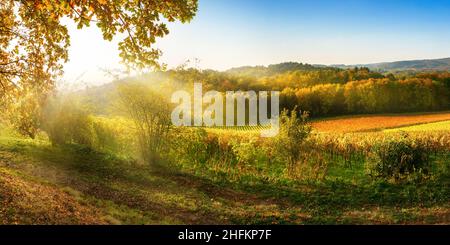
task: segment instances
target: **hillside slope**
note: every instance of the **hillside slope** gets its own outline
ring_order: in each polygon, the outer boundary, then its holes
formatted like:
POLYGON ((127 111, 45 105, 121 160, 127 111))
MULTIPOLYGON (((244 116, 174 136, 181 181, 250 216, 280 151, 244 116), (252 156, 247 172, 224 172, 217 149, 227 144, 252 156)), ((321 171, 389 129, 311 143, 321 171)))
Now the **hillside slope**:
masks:
POLYGON ((366 182, 360 165, 343 173, 338 167, 329 169, 331 177, 323 183, 295 181, 274 181, 252 177, 245 175, 237 179, 222 172, 185 172, 163 164, 156 168, 88 149, 78 145, 53 146, 45 139, 32 140, 14 137, 0 137, 0 223, 5 224, 203 224, 403 224, 450 224, 450 209, 448 199, 448 177, 417 187, 409 185, 401 186, 366 182))
MULTIPOLYGON (((0 224, 103 224, 107 223, 101 217, 100 211, 90 205, 80 202, 72 195, 67 192, 69 190, 64 191, 57 187, 49 184, 41 183, 29 177, 12 170, 4 167, 0 167, 0 224)), ((0 165, 4 165, 6 163, 1 161, 0 165)))
POLYGON ((441 59, 435 59, 413 60, 401 61, 391 62, 387 62, 367 64, 343 65, 333 65, 333 67, 343 68, 362 67, 367 67, 372 70, 381 71, 387 71, 391 72, 396 71, 450 71, 450 58, 445 58, 441 59))

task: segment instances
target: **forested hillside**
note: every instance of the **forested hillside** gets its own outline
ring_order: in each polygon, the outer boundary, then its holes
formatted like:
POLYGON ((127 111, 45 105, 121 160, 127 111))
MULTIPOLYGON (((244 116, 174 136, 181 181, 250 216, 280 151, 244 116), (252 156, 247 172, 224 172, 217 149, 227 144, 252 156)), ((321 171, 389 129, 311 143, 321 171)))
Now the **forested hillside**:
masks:
POLYGON ((281 91, 280 107, 291 109, 296 106, 302 110, 309 111, 313 117, 318 117, 351 114, 407 112, 437 111, 450 109, 450 72, 427 72, 405 75, 374 72, 367 68, 357 68, 345 69, 325 67, 317 67, 306 64, 289 62, 276 65, 234 68, 224 72, 212 70, 182 69, 169 70, 164 72, 151 73, 138 77, 117 81, 115 83, 79 92, 89 99, 94 107, 106 108, 104 103, 109 103, 109 96, 113 96, 116 85, 132 82, 139 82, 149 85, 165 83, 188 89, 192 86, 192 82, 202 82, 204 91, 210 90, 227 91, 245 90, 266 91, 281 91))
POLYGON ((349 68, 357 66, 358 67, 367 67, 371 69, 380 71, 389 72, 393 72, 416 71, 450 71, 450 58, 445 58, 441 59, 437 59, 415 60, 402 61, 390 62, 386 62, 369 64, 349 65, 351 66, 345 65, 335 65, 335 67, 345 68, 349 68))

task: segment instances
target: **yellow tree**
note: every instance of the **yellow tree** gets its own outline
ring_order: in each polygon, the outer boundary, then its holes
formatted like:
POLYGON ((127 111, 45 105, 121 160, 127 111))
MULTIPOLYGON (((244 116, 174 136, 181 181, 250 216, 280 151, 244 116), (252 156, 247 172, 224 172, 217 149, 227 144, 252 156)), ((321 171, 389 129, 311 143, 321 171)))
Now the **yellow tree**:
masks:
POLYGON ((101 29, 104 39, 111 41, 114 36, 119 33, 125 33, 125 37, 119 44, 120 55, 124 63, 129 69, 158 68, 162 67, 158 61, 162 51, 153 47, 157 37, 163 37, 169 33, 166 23, 178 20, 184 23, 190 21, 195 15, 198 5, 197 0, 1 0, 0 5, 0 90, 1 108, 13 116, 12 122, 22 133, 34 137, 39 121, 39 107, 49 91, 53 89, 56 78, 62 74, 63 65, 68 59, 68 48, 70 44, 70 38, 66 26, 61 24, 61 18, 69 18, 75 21, 79 29, 94 24, 101 29))

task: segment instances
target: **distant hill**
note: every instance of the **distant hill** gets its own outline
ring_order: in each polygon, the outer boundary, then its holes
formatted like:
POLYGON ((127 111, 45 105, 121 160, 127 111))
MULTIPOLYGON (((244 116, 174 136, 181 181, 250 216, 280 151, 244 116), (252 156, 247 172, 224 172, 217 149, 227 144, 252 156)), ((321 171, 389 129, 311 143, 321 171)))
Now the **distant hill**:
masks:
POLYGON ((267 76, 278 74, 290 71, 302 71, 325 70, 335 70, 336 68, 331 66, 311 64, 294 62, 285 62, 277 64, 273 64, 266 66, 244 66, 232 68, 224 72, 235 75, 250 76, 256 77, 267 76))
POLYGON ((441 59, 434 59, 412 60, 391 62, 387 62, 367 64, 356 64, 352 65, 338 64, 334 65, 310 64, 294 62, 287 62, 265 66, 245 66, 232 68, 226 71, 227 73, 236 75, 236 74, 252 76, 256 77, 265 76, 281 73, 288 71, 296 71, 329 70, 337 68, 346 69, 357 67, 366 67, 373 71, 382 72, 394 72, 407 71, 411 72, 430 71, 450 71, 450 58, 443 58, 441 59))
POLYGON ((372 70, 379 71, 387 71, 391 72, 400 71, 450 71, 450 58, 444 58, 442 59, 434 59, 414 60, 404 61, 388 62, 368 64, 344 65, 330 65, 333 67, 343 68, 360 67, 367 67, 372 70))
POLYGON ((218 87, 225 81, 232 84, 237 84, 236 77, 256 79, 278 75, 288 72, 297 72, 302 74, 306 74, 303 83, 307 84, 306 79, 310 82, 309 86, 322 83, 344 83, 349 80, 362 80, 370 78, 383 78, 382 72, 393 72, 410 71, 414 73, 417 71, 450 71, 450 57, 443 59, 416 60, 406 61, 388 62, 369 64, 345 65, 331 65, 311 64, 295 62, 286 62, 264 66, 244 66, 232 68, 223 72, 212 70, 205 70, 197 73, 193 70, 160 72, 150 73, 136 77, 129 77, 99 86, 87 88, 76 92, 75 93, 84 98, 86 104, 90 104, 98 114, 108 113, 103 110, 110 107, 111 96, 115 94, 118 85, 132 81, 159 83, 168 79, 175 81, 190 81, 194 79, 206 81, 207 80, 218 87), (352 69, 356 67, 366 67, 370 69, 352 69))

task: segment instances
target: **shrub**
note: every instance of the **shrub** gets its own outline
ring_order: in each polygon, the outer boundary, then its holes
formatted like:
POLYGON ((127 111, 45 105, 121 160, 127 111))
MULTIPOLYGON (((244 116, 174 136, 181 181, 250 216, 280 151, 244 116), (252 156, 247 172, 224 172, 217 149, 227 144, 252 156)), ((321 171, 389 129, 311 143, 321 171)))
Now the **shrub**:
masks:
POLYGON ((19 133, 24 136, 27 136, 33 139, 38 133, 38 129, 40 125, 40 121, 41 113, 40 109, 41 103, 40 98, 36 94, 30 93, 26 93, 21 94, 20 99, 13 103, 7 111, 6 116, 9 120, 10 125, 19 133))
POLYGON ((95 135, 95 142, 94 149, 104 152, 115 153, 122 156, 129 157, 136 157, 138 153, 136 149, 137 145, 136 138, 136 134, 135 129, 131 127, 132 123, 129 119, 124 118, 120 117, 109 118, 101 117, 92 117, 93 128, 93 132, 95 135))
POLYGON ((429 172, 430 164, 429 154, 426 148, 420 142, 409 139, 407 135, 405 135, 399 139, 388 140, 375 146, 372 151, 366 164, 366 169, 370 177, 386 179, 386 180, 393 179, 396 181, 407 179, 411 177, 419 177, 421 178, 427 176, 429 172))
POLYGON ((302 157, 299 162, 301 164, 297 164, 291 169, 289 169, 288 175, 296 179, 305 180, 311 180, 315 181, 317 180, 321 180, 325 178, 328 172, 329 167, 328 162, 323 155, 323 152, 310 149, 302 154, 302 157))
POLYGON ((75 143, 89 148, 93 150, 104 152, 113 153, 128 157, 135 156, 136 141, 135 138, 136 132, 130 127, 131 121, 123 118, 105 118, 92 115, 89 110, 72 98, 71 100, 64 100, 61 98, 56 98, 50 101, 44 109, 44 113, 45 119, 42 125, 42 129, 46 132, 51 142, 56 145, 75 143))
POLYGON ((209 156, 208 147, 207 136, 207 132, 202 128, 196 128, 192 129, 188 128, 178 128, 171 132, 173 136, 170 141, 170 146, 171 154, 172 158, 182 164, 192 164, 197 165, 206 163, 209 156))
POLYGON ((239 164, 241 164, 245 167, 249 168, 256 168, 260 170, 267 166, 268 160, 268 154, 264 146, 258 144, 257 138, 252 138, 241 141, 234 140, 229 143, 232 145, 232 150, 239 164))
POLYGON ((303 144, 306 140, 310 134, 311 130, 311 126, 307 123, 308 113, 304 112, 300 115, 295 108, 289 114, 287 110, 283 110, 280 116, 280 130, 278 135, 274 138, 277 155, 286 161, 289 169, 293 168, 295 164, 301 160, 302 154, 301 148, 303 144))
POLYGON ((58 98, 48 103, 44 111, 44 118, 42 127, 49 137, 50 141, 54 144, 76 143, 93 148, 95 143, 95 138, 92 118, 87 110, 75 102, 67 100, 62 100, 58 98))
POLYGON ((136 129, 138 146, 142 160, 150 165, 157 164, 161 157, 161 154, 168 150, 167 145, 171 128, 170 111, 170 103, 156 91, 138 83, 133 83, 131 84, 124 84, 118 87, 118 92, 120 103, 125 112, 132 121, 136 129))

